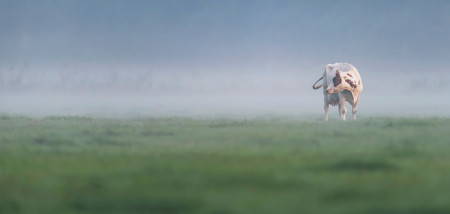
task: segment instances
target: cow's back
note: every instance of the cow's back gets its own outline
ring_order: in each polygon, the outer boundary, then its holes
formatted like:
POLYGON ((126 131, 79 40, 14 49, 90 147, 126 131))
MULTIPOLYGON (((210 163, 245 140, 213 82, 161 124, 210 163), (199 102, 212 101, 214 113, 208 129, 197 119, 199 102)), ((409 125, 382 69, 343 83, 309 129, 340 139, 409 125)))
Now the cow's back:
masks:
POLYGON ((338 70, 341 72, 346 73, 350 73, 350 74, 355 76, 355 80, 356 79, 361 82, 360 83, 361 89, 362 87, 362 83, 361 78, 358 71, 357 70, 354 66, 348 63, 336 63, 332 64, 329 64, 325 67, 325 71, 323 75, 324 86, 324 90, 326 90, 326 89, 336 75, 336 71, 338 70))

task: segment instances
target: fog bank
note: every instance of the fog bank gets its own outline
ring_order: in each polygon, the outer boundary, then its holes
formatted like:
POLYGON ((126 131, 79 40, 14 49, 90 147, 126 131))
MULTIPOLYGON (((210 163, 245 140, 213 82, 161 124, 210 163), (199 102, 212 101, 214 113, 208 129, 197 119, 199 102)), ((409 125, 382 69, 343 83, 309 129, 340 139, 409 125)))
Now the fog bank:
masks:
MULTIPOLYGON (((9 87, 5 83, 0 93, 1 101, 0 112, 8 114, 21 114, 33 116, 62 115, 84 115, 104 117, 164 116, 227 117, 238 117, 281 116, 310 117, 314 115, 319 118, 323 113, 323 90, 313 90, 311 86, 322 74, 321 67, 314 71, 292 71, 274 72, 266 71, 234 72, 166 72, 146 73, 129 71, 125 72, 118 71, 111 73, 94 72, 93 75, 79 75, 78 71, 66 76, 55 73, 47 74, 41 73, 44 77, 34 79, 24 72, 20 81, 16 81, 15 87, 9 87)), ((404 72, 380 73, 359 70, 363 79, 364 88, 359 105, 359 116, 450 116, 450 102, 447 98, 449 93, 448 78, 444 72, 429 72, 427 76, 420 76, 420 72, 404 72)), ((337 107, 333 107, 330 114, 337 115, 337 107)))

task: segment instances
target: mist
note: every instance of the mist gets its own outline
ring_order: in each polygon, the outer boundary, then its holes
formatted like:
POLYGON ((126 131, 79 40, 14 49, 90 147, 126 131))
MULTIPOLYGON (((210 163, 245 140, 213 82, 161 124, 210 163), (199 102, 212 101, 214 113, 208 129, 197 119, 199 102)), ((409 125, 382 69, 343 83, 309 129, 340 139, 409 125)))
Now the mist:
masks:
MULTIPOLYGON (((346 62, 353 64, 361 74, 364 85, 358 116, 450 116, 449 86, 450 48, 450 4, 446 1, 321 1, 309 2, 287 1, 179 1, 39 1, 0 1, 0 89, 0 113, 36 116, 57 115, 80 115, 121 117, 146 116, 251 117, 268 116, 321 117, 323 113, 323 90, 313 90, 311 86, 322 74, 327 63, 346 62)), ((337 108, 333 108, 329 115, 337 117, 337 108)))

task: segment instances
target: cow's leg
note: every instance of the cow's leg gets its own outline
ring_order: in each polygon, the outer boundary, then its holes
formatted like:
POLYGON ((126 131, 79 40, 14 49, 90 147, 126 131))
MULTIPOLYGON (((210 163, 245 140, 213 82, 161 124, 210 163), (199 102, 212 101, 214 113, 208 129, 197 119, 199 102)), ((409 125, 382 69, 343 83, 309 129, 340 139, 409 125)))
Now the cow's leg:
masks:
POLYGON ((345 97, 341 94, 339 94, 339 112, 341 120, 346 120, 346 113, 347 111, 345 103, 346 101, 345 97))
POLYGON ((352 112, 353 120, 356 120, 357 106, 355 103, 352 107, 352 112))
POLYGON ((329 107, 328 98, 327 94, 324 93, 324 106, 325 116, 324 120, 327 121, 328 121, 328 117, 329 107))
POLYGON ((355 102, 352 106, 352 112, 353 120, 356 120, 357 107, 358 103, 359 100, 355 102))

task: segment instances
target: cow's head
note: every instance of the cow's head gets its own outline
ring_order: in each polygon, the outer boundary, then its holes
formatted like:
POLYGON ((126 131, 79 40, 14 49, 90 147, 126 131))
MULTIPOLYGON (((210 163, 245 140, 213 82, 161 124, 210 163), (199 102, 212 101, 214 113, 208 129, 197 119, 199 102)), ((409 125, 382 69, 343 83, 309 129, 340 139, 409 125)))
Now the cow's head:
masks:
POLYGON ((331 83, 329 83, 327 90, 326 88, 327 93, 331 94, 340 92, 346 90, 354 91, 355 90, 357 86, 355 81, 352 75, 346 72, 342 73, 338 70, 336 70, 336 74, 333 78, 331 83))

